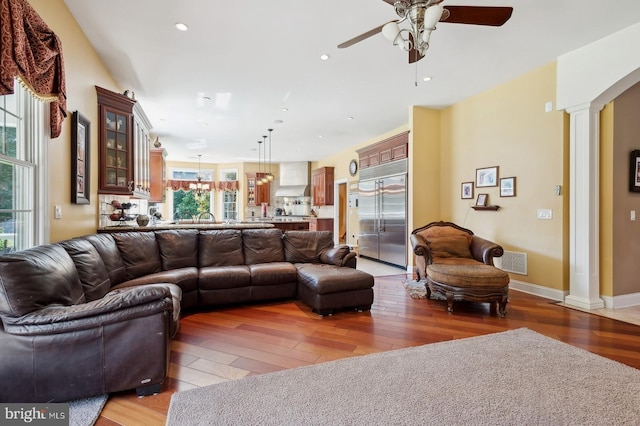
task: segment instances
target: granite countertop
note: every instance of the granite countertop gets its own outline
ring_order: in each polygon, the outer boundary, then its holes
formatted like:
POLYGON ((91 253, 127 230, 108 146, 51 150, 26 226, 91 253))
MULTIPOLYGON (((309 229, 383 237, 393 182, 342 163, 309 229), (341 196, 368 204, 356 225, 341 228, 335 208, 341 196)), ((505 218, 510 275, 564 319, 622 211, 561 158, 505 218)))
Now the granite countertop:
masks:
POLYGON ((152 225, 149 225, 142 227, 135 224, 128 224, 102 227, 98 228, 98 232, 114 232, 137 231, 169 230, 174 229, 252 229, 271 228, 275 226, 268 222, 239 222, 235 223, 164 223, 152 225))

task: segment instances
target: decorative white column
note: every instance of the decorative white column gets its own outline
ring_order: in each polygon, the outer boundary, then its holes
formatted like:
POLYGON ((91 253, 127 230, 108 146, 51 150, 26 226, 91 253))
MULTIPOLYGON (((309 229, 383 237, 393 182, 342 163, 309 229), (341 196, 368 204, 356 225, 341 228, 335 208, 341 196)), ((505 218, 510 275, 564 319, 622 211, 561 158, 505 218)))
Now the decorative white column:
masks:
POLYGON ((564 302, 569 305, 584 309, 604 308, 604 301, 600 298, 599 277, 599 141, 600 108, 591 103, 571 107, 566 110, 570 115, 570 272, 570 291, 564 302))

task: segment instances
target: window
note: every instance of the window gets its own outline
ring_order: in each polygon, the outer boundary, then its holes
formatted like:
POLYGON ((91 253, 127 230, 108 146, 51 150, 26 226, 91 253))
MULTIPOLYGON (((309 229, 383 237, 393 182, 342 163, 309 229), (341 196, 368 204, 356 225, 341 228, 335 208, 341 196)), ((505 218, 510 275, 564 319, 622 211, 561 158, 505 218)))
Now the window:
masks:
POLYGON ((0 253, 25 249, 32 246, 48 242, 48 215, 46 211, 48 188, 48 171, 46 158, 48 154, 49 132, 44 112, 46 104, 38 101, 27 93, 20 84, 15 84, 15 94, 0 96, 0 253))
POLYGON ((172 207, 173 215, 172 213, 173 220, 196 220, 200 217, 204 220, 211 220, 209 215, 212 211, 214 206, 212 202, 211 193, 213 189, 213 171, 209 170, 205 170, 201 171, 188 169, 174 169, 170 171, 170 179, 174 180, 197 181, 200 175, 202 183, 209 184, 209 190, 198 196, 194 190, 182 190, 170 191, 169 198, 169 202, 172 207))
MULTIPOLYGON (((231 220, 238 220, 238 189, 233 190, 228 190, 222 191, 222 204, 223 208, 222 215, 223 215, 222 219, 226 221, 231 220)), ((237 181, 237 177, 238 173, 237 169, 223 169, 220 173, 220 177, 221 181, 237 181)))

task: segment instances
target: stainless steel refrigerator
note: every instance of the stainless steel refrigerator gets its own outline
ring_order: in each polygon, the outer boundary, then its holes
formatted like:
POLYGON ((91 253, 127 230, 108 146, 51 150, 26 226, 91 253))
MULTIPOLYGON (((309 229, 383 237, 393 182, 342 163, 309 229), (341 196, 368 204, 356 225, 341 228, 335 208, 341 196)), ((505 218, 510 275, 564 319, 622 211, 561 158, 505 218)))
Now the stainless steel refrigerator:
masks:
POLYGON ((407 237, 406 233, 407 215, 407 204, 406 185, 407 181, 406 160, 403 160, 361 170, 359 186, 359 237, 358 246, 360 255, 407 268, 407 237))

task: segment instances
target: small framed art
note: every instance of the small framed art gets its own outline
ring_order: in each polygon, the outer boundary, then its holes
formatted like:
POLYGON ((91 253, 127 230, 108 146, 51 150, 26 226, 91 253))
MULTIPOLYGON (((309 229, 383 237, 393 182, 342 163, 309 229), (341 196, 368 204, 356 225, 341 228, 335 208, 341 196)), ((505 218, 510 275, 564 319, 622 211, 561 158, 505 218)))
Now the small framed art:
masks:
POLYGON ((476 187, 491 187, 498 186, 498 165, 493 167, 489 167, 476 169, 476 187))
POLYGON ((90 121, 76 110, 72 116, 71 145, 71 202, 75 204, 89 204, 90 180, 90 121))
POLYGON ((629 192, 640 192, 640 150, 632 150, 630 156, 630 169, 629 192))
POLYGON ((478 194, 476 202, 476 206, 478 206, 483 207, 487 205, 488 195, 489 194, 484 193, 482 194, 478 194))
POLYGON ((512 197, 516 196, 516 177, 509 177, 505 178, 500 178, 500 197, 512 197))
POLYGON ((473 199, 474 195, 473 182, 463 182, 461 185, 461 199, 473 199))

